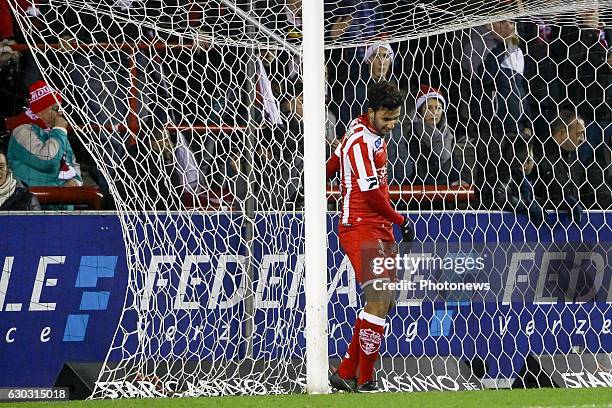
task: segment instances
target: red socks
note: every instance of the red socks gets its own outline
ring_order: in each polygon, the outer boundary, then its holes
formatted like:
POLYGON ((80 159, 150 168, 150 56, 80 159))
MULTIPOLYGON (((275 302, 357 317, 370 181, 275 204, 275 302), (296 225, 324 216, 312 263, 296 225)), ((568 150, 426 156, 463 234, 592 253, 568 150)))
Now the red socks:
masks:
POLYGON ((384 335, 384 331, 385 319, 361 311, 356 320, 352 338, 346 354, 341 363, 338 369, 339 376, 345 379, 349 379, 358 377, 358 384, 360 385, 373 379, 373 374, 374 366, 379 355, 380 346, 384 335), (356 372, 359 367, 359 373, 356 372))
POLYGON ((356 370, 359 364, 360 351, 359 346, 359 331, 362 321, 359 315, 355 322, 352 338, 346 353, 338 369, 339 376, 345 379, 357 378, 356 370))
POLYGON ((362 319, 359 330, 359 370, 358 385, 360 385, 373 380, 373 376, 374 366, 379 356, 380 347, 384 336, 385 324, 386 319, 363 312, 360 315, 362 319))

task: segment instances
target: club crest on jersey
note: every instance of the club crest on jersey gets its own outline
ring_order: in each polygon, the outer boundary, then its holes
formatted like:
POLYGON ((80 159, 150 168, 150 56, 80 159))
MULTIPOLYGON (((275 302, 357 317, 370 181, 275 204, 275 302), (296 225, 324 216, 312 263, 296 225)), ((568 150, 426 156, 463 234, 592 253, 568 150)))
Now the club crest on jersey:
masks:
POLYGON ((377 149, 377 150, 381 148, 383 140, 382 138, 378 138, 375 142, 374 144, 376 149, 377 149))
POLYGON ((374 353, 378 352, 382 339, 381 334, 370 329, 360 329, 359 334, 359 340, 360 346, 363 351, 366 355, 370 355, 374 353))

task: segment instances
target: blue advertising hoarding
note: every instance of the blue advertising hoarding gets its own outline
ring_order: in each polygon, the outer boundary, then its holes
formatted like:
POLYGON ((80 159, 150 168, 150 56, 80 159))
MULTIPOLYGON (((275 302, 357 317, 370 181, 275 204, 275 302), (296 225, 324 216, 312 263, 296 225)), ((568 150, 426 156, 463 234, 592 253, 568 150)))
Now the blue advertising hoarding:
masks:
MULTIPOLYGON (((250 340, 254 358, 299 358, 303 356, 304 261, 303 256, 303 225, 297 215, 263 214, 256 216, 253 246, 247 249, 240 238, 245 232, 243 221, 237 214, 196 215, 187 220, 173 215, 153 228, 149 222, 131 238, 146 243, 148 235, 163 231, 177 246, 175 250, 143 244, 138 255, 146 269, 134 275, 143 291, 137 298, 126 296, 129 271, 119 217, 110 215, 0 215, 0 344, 0 386, 51 386, 65 361, 103 361, 112 343, 132 353, 138 349, 136 307, 145 315, 148 310, 167 311, 151 315, 142 331, 159 357, 194 349, 193 356, 204 360, 223 356, 229 359, 244 358, 250 340), (244 338, 244 296, 246 290, 252 290, 254 314, 251 338, 244 338), (133 333, 112 342, 120 318, 124 327, 133 326, 133 333), (245 288, 247 260, 253 272, 253 288, 245 288), (185 334, 177 341, 169 341, 168 330, 185 334)), ((572 352, 577 347, 595 352, 612 351, 612 309, 609 301, 536 303, 471 301, 460 299, 400 302, 388 321, 388 335, 383 355, 482 357, 487 363, 489 376, 513 377, 521 368, 527 354, 572 352)), ((538 242, 612 243, 610 213, 590 212, 588 222, 579 229, 563 220, 553 230, 536 228, 511 214, 454 212, 413 215, 420 242, 538 242)), ((330 356, 342 356, 352 333, 352 323, 361 304, 351 270, 338 245, 336 234, 329 234, 328 263, 330 356)), ((336 216, 328 216, 328 230, 336 230, 336 216)), ((508 271, 499 271, 498 281, 508 282, 508 271)), ((600 286, 611 287, 610 275, 605 275, 600 286)), ((117 347, 109 359, 121 358, 117 347)), ((520 281, 515 280, 512 288, 521 291, 520 281)))

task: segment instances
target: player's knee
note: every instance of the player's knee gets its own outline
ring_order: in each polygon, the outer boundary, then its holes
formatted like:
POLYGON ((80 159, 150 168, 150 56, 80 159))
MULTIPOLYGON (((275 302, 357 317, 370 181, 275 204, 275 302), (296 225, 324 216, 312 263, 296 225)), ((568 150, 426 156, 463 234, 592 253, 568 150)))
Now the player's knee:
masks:
POLYGON ((394 298, 392 296, 389 302, 388 311, 389 312, 396 306, 396 302, 394 298))
POLYGON ((380 317, 384 317, 387 315, 388 309, 388 303, 386 302, 368 302, 365 308, 365 311, 370 314, 380 317))

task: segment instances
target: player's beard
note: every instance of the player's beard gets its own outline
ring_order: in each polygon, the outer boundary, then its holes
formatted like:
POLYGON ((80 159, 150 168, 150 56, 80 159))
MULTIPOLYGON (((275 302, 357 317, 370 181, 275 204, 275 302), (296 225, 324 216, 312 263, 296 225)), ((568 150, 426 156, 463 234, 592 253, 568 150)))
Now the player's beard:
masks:
POLYGON ((393 130, 393 129, 389 130, 379 130, 379 133, 382 137, 387 138, 390 136, 393 130))

